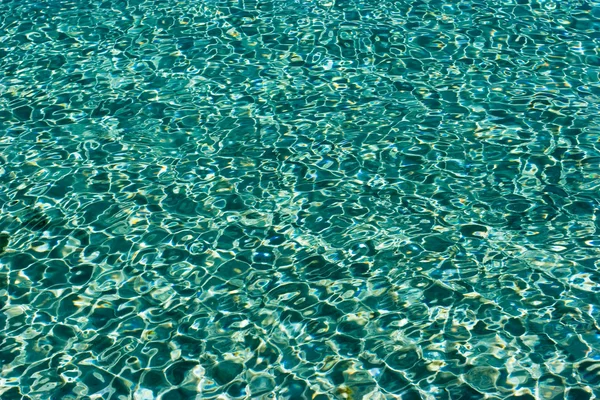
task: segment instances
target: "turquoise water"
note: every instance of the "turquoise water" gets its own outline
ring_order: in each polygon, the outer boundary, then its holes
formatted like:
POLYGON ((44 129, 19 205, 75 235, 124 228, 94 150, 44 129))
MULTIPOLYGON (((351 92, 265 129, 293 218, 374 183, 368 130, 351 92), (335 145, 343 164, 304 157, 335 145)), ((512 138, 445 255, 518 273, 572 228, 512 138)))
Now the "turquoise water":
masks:
POLYGON ((600 1, 473 0, 469 1, 282 0, 278 1, 3 0, 0 11, 0 399, 16 399, 587 399, 600 397, 600 75, 600 1))

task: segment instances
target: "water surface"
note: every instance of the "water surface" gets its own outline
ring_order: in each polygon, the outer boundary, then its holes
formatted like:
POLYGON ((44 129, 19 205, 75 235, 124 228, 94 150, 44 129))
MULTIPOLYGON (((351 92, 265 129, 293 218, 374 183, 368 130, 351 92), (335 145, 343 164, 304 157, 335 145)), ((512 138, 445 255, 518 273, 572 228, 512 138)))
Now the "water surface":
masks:
POLYGON ((538 1, 519 0, 425 1, 356 0, 202 1, 5 0, 0 3, 0 393, 2 400, 27 399, 585 399, 600 397, 600 243, 599 230, 600 148, 600 2, 590 0, 538 1))

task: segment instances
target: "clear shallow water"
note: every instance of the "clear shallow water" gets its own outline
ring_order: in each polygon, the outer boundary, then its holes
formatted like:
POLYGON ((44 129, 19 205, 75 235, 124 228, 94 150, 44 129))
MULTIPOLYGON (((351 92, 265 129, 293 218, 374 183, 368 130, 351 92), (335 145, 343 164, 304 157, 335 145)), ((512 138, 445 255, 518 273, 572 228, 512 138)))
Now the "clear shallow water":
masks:
POLYGON ((460 2, 354 1, 18 1, 0 3, 0 395, 2 399, 181 399, 244 398, 267 399, 506 399, 583 399, 600 397, 600 261, 598 228, 600 172, 599 79, 600 2, 464 1, 460 2))

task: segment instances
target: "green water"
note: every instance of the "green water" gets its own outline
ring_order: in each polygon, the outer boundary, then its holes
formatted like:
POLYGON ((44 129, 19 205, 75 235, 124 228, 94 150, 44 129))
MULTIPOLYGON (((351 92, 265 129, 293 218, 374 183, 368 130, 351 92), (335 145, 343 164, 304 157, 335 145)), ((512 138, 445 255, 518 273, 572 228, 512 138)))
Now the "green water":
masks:
POLYGON ((360 1, 314 0, 245 1, 145 0, 0 0, 0 399, 165 399, 588 399, 600 397, 600 2, 589 0, 360 1))

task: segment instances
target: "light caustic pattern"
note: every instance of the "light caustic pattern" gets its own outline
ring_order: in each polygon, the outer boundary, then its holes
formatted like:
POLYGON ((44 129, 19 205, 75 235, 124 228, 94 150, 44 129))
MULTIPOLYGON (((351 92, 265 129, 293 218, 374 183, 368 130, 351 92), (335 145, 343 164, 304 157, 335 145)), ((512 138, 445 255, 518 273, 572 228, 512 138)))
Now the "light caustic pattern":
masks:
POLYGON ((226 1, 5 0, 0 3, 0 391, 1 399, 508 399, 584 399, 600 397, 600 268, 599 205, 600 169, 599 78, 600 4, 596 1, 475 0, 471 1, 305 0, 226 1))

